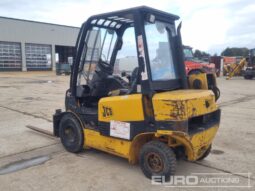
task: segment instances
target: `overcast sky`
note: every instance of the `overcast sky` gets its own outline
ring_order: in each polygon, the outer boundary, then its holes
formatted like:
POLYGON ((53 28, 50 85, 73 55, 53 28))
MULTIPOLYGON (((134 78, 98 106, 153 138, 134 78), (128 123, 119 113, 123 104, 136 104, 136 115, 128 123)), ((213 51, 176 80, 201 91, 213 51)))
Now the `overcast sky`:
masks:
POLYGON ((180 16, 183 24, 182 33, 183 39, 183 43, 192 47, 198 49, 212 53, 219 53, 226 47, 242 47, 255 48, 255 0, 142 0, 144 1, 136 0, 40 0, 0 0, 0 16, 2 16, 25 19, 60 24, 74 26, 80 26, 82 22, 86 20, 90 15, 137 6, 142 5, 146 5, 172 13, 180 16))

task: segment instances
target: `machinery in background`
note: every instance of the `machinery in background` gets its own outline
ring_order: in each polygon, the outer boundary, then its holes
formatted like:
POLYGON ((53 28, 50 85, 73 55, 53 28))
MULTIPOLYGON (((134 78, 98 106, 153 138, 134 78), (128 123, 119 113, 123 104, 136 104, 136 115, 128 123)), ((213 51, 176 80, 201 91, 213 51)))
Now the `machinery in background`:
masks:
POLYGON ((234 67, 229 67, 227 75, 227 78, 226 79, 228 80, 232 78, 234 76, 238 74, 242 73, 242 71, 246 64, 246 58, 243 58, 238 64, 232 65, 234 67))
POLYGON ((214 63, 215 65, 215 72, 217 77, 221 77, 220 76, 222 72, 223 62, 223 60, 221 56, 213 55, 215 56, 210 56, 209 61, 210 63, 214 63))
POLYGON ((73 63, 73 57, 67 57, 67 62, 59 62, 58 55, 57 53, 56 55, 56 75, 63 75, 61 74, 70 75, 71 73, 71 67, 73 63))
POLYGON ((254 49, 250 49, 249 54, 249 56, 247 60, 247 65, 243 72, 243 77, 246 79, 253 79, 254 76, 255 78, 255 47, 254 49))
MULTIPOLYGON (((228 76, 230 72, 231 74, 232 70, 233 72, 235 68, 238 67, 239 64, 242 58, 243 57, 234 57, 224 56, 222 57, 223 61, 223 76, 228 76)), ((237 71, 236 71, 234 75, 235 76, 240 76, 242 75, 241 70, 237 71)))
POLYGON ((231 79, 234 76, 243 76, 245 80, 246 79, 253 79, 253 78, 255 75, 255 49, 250 49, 249 54, 250 55, 246 58, 236 57, 224 57, 224 61, 225 61, 223 69, 223 74, 227 76, 226 80, 227 79, 231 79), (241 61, 238 61, 239 60, 241 61))
POLYGON ((215 64, 213 63, 206 62, 197 58, 195 58, 193 54, 192 47, 188 46, 183 46, 183 50, 184 56, 185 61, 184 62, 187 76, 188 75, 192 74, 205 73, 215 73, 215 64))
POLYGON ((70 75, 71 71, 71 65, 67 63, 61 64, 57 63, 59 64, 56 64, 56 75, 60 75, 65 74, 66 75, 70 75))

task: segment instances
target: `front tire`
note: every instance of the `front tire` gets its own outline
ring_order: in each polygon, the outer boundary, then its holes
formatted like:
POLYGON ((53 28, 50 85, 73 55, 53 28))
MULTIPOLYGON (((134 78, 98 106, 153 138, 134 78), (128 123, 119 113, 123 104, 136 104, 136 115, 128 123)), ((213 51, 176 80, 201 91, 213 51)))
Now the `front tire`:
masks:
POLYGON ((154 176, 161 176, 165 178, 165 180, 169 180, 170 176, 174 175, 176 166, 176 157, 172 149, 165 144, 159 141, 151 141, 147 143, 141 148, 139 159, 139 161, 141 169, 146 177, 150 179, 154 176))
POLYGON ((83 130, 79 122, 75 116, 73 114, 69 113, 67 114, 65 114, 61 119, 59 126, 59 136, 63 145, 66 150, 73 153, 77 153, 81 151, 83 149, 84 141, 84 137, 83 130))

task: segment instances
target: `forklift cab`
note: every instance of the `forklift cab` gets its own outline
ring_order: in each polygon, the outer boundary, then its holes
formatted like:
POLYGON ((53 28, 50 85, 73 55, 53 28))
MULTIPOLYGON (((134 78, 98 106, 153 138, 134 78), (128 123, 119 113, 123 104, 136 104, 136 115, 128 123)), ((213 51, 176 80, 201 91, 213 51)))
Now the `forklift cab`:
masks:
POLYGON ((76 46, 77 50, 77 54, 76 59, 72 73, 71 88, 71 94, 85 104, 83 100, 89 100, 90 105, 92 100, 97 101, 101 98, 113 95, 127 95, 137 93, 141 93, 145 95, 152 95, 153 92, 177 89, 182 89, 187 87, 182 56, 180 49, 180 34, 176 32, 175 25, 175 20, 179 18, 177 16, 146 7, 139 7, 139 8, 99 15, 90 17, 82 26, 76 46))

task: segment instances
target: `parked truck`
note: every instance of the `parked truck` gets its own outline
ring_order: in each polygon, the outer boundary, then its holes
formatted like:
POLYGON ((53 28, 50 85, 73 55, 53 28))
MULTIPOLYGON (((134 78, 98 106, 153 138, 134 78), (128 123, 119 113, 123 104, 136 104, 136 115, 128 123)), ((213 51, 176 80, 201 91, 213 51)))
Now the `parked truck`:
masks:
POLYGON ((194 57, 192 49, 192 47, 188 46, 183 46, 184 57, 185 63, 186 74, 188 75, 192 74, 205 73, 215 73, 215 64, 204 61, 194 57))

